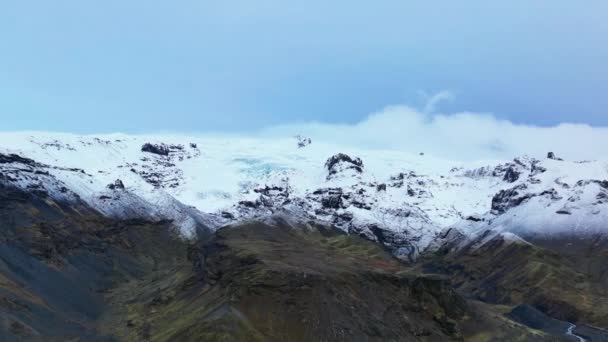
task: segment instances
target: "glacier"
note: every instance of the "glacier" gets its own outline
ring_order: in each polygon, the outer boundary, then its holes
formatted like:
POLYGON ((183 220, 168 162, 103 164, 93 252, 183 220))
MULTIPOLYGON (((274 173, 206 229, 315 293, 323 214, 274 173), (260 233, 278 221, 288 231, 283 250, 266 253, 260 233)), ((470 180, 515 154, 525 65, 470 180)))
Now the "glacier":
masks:
POLYGON ((393 150, 364 149, 312 141, 304 137, 274 138, 162 134, 152 135, 105 134, 85 135, 43 132, 0 132, 0 183, 34 191, 42 191, 60 200, 81 200, 105 215, 120 218, 168 219, 173 221, 179 234, 185 238, 193 238, 200 226, 214 229, 243 220, 285 214, 303 220, 332 224, 346 231, 385 244, 397 257, 413 259, 421 252, 436 245, 436 240, 454 235, 445 233, 454 229, 467 240, 500 235, 511 241, 524 241, 529 238, 608 233, 608 162, 600 160, 562 160, 553 153, 537 158, 522 156, 509 160, 456 161, 436 158, 431 155, 393 150))

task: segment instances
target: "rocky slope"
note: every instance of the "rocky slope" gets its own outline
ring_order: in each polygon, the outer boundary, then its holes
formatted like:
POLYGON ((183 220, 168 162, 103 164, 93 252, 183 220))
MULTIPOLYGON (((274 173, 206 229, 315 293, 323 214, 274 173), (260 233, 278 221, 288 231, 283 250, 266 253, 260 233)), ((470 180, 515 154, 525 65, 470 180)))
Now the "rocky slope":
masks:
POLYGON ((48 192, 50 197, 69 200, 77 197, 109 218, 171 219, 184 237, 194 237, 198 226, 203 225, 213 228, 251 218, 262 218, 275 213, 288 212, 290 216, 332 224, 344 230, 382 243, 402 259, 413 260, 423 251, 434 246, 433 242, 445 229, 456 228, 461 234, 474 239, 490 228, 494 234, 510 234, 522 238, 606 234, 605 224, 608 220, 608 174, 606 161, 563 161, 552 152, 540 159, 521 157, 511 161, 461 162, 438 160, 426 155, 413 155, 392 151, 359 150, 313 142, 301 135, 292 140, 232 139, 173 136, 129 136, 125 135, 83 136, 48 133, 0 133, 0 176, 3 182, 28 190, 48 192))
POLYGON ((312 223, 304 224, 280 216, 222 228, 213 233, 201 230, 196 239, 186 240, 171 232, 167 222, 110 220, 81 202, 68 203, 55 201, 41 193, 36 194, 9 187, 0 187, 2 227, 0 234, 0 338, 4 341, 86 340, 91 341, 297 341, 320 340, 345 341, 449 341, 477 340, 489 335, 505 342, 519 337, 532 341, 569 340, 564 336, 535 331, 503 315, 504 309, 468 300, 456 292, 445 277, 425 275, 400 262, 376 244, 331 227, 312 223))
POLYGON ((173 136, 83 136, 43 133, 0 133, 0 218, 4 228, 4 272, 11 294, 3 311, 6 336, 87 336, 98 338, 145 339, 195 338, 205 333, 197 325, 207 326, 208 338, 250 336, 263 340, 319 335, 331 339, 359 335, 371 340, 403 336, 425 340, 467 337, 483 341, 487 334, 508 339, 517 336, 541 340, 555 331, 534 331, 508 313, 524 304, 561 323, 558 327, 574 323, 589 336, 605 336, 596 327, 608 327, 607 307, 608 271, 604 262, 608 252, 608 164, 602 161, 566 161, 551 153, 540 158, 520 157, 511 161, 455 162, 391 151, 359 150, 321 144, 300 136, 292 140, 234 139, 173 136), (383 292, 378 301, 387 305, 393 297, 407 304, 399 309, 408 322, 392 316, 383 324, 376 305, 332 297, 345 285, 353 299, 383 292), (345 318, 340 333, 318 323, 328 319, 320 309, 324 304, 360 310, 360 316, 345 318), (432 285, 434 304, 422 304, 414 289, 417 283, 437 280, 450 278, 456 290, 449 304, 436 302, 447 292, 452 293, 450 285, 432 285), (67 330, 51 330, 43 317, 72 324, 67 330), (40 272, 55 280, 46 286, 28 284, 39 280, 30 272, 40 272), (255 312, 262 303, 272 303, 273 312, 255 312), (82 301, 94 303, 85 314, 76 305, 82 301), (294 300, 298 309, 296 316, 277 315, 289 311, 294 300), (364 311, 377 319, 363 324, 364 311), (472 317, 485 323, 477 329, 471 322, 472 317), (14 313, 22 302, 30 311, 14 313), (79 295, 64 304, 70 290, 79 295), (193 314, 182 318, 174 315, 184 310, 193 314), (248 287, 261 289, 254 293, 241 293, 248 287), (411 315, 422 310, 420 323, 411 315), (299 298, 301 287, 312 291, 299 298), (296 335, 282 335, 299 327, 296 335), (76 283, 92 284, 83 290, 76 283))

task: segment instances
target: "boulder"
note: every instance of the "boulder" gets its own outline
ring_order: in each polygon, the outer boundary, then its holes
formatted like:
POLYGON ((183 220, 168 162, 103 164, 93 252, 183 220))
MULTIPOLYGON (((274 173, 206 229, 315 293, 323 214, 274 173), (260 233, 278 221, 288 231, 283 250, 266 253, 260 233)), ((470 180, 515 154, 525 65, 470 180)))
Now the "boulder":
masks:
POLYGON ((144 152, 160 155, 164 156, 168 156, 170 151, 168 146, 167 146, 163 144, 156 144, 146 143, 142 146, 141 151, 144 152))
POLYGON ((121 190, 125 189, 124 183, 120 179, 116 179, 115 182, 108 185, 107 188, 113 190, 121 190))

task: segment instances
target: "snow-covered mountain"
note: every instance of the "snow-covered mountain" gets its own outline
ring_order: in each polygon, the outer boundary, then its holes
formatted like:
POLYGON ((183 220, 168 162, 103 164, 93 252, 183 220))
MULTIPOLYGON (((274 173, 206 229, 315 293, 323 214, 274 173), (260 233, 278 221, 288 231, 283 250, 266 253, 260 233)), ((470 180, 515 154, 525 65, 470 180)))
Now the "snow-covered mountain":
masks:
POLYGON ((436 159, 429 155, 382 150, 364 150, 320 143, 301 136, 285 139, 129 135, 117 134, 90 136, 50 133, 0 133, 0 182, 45 194, 64 201, 83 201, 107 216, 125 218, 170 219, 185 238, 194 236, 198 227, 215 228, 242 220, 286 213, 297 218, 331 223, 344 230, 383 243, 398 256, 413 258, 439 238, 446 237, 451 228, 456 228, 459 238, 469 239, 500 234, 511 239, 569 234, 608 234, 608 163, 604 161, 576 161, 562 160, 551 153, 541 160, 523 156, 510 161, 461 162, 436 159))

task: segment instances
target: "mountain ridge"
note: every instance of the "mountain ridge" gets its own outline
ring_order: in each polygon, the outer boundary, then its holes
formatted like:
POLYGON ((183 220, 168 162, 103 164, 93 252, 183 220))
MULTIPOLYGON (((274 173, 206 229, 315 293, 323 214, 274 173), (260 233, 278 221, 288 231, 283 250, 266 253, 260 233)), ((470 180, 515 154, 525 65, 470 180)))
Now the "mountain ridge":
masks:
POLYGON ((459 163, 441 160, 422 154, 410 154, 393 151, 338 150, 336 146, 323 145, 301 136, 284 140, 239 139, 229 140, 206 137, 104 135, 100 136, 84 136, 57 134, 0 133, 2 159, 0 165, 4 182, 25 189, 47 191, 51 196, 65 200, 79 198, 109 217, 120 218, 170 219, 185 238, 191 238, 199 225, 214 229, 226 224, 286 211, 295 217, 318 220, 383 243, 398 256, 412 261, 424 250, 434 246, 445 230, 456 229, 468 238, 474 239, 490 227, 494 234, 522 237, 606 234, 604 222, 608 222, 608 163, 601 161, 565 161, 550 152, 544 160, 520 156, 511 161, 459 163))
MULTIPOLYGON (((387 151, 339 149, 300 137, 280 141, 251 139, 230 141, 215 138, 102 136, 0 134, 0 211, 7 248, 1 258, 13 267, 2 271, 2 275, 23 285, 9 286, 4 321, 13 335, 34 337, 40 333, 58 333, 37 320, 29 321, 18 309, 21 304, 38 313, 68 320, 81 306, 73 300, 62 301, 66 293, 38 284, 34 275, 24 279, 12 268, 29 275, 23 259, 59 283, 75 277, 101 279, 103 284, 85 289, 68 280, 66 288, 97 303, 89 319, 65 327, 69 334, 137 340, 199 337, 236 339, 245 335, 260 341, 288 335, 296 322, 259 309, 263 301, 270 301, 280 313, 295 306, 308 313, 293 319, 317 319, 323 314, 303 300, 289 297, 301 293, 297 283, 316 290, 313 299, 327 301, 345 283, 359 296, 375 286, 374 292, 403 290, 410 294, 401 300, 412 305, 401 308, 406 316, 420 310, 416 289, 423 282, 423 296, 432 308, 420 322, 428 328, 416 329, 394 317, 390 324, 378 319, 368 324, 359 318, 343 320, 347 330, 311 326, 297 334, 321 333, 337 338, 357 331, 372 339, 403 334, 422 340, 475 338, 484 341, 488 334, 508 340, 517 336, 542 341, 565 329, 559 340, 570 341, 567 332, 603 339, 606 331, 592 327, 608 326, 608 309, 603 302, 608 284, 607 252, 608 164, 602 161, 571 162, 550 153, 544 158, 519 157, 510 161, 455 163, 424 155, 387 151), (189 305, 195 293, 201 294, 205 310, 189 305), (37 306, 36 295, 51 302, 54 312, 37 306), (279 329, 259 319, 266 314, 283 326, 279 329), (275 302, 270 288, 285 297, 286 302, 275 302), (436 305, 446 293, 456 301, 436 305), (183 320, 175 315, 176 307, 189 313, 183 320), (314 281, 318 275, 333 283, 326 286, 314 281), (253 294, 243 290, 252 284, 261 288, 253 294), (439 287, 430 279, 450 280, 439 287), (300 272, 310 273, 311 279, 300 280, 300 272), (122 265, 110 272, 107 264, 122 265), (101 296, 90 289, 109 292, 101 296), (476 327, 471 318, 484 323, 476 327), (222 325, 213 330, 217 318, 222 325), (174 327, 166 322, 180 320, 174 327), (459 315, 445 314, 459 309, 459 315)), ((376 311, 378 303, 367 302, 363 305, 376 311)), ((335 305, 348 307, 354 303, 339 300, 335 305)), ((389 304, 390 296, 380 299, 389 304)))

